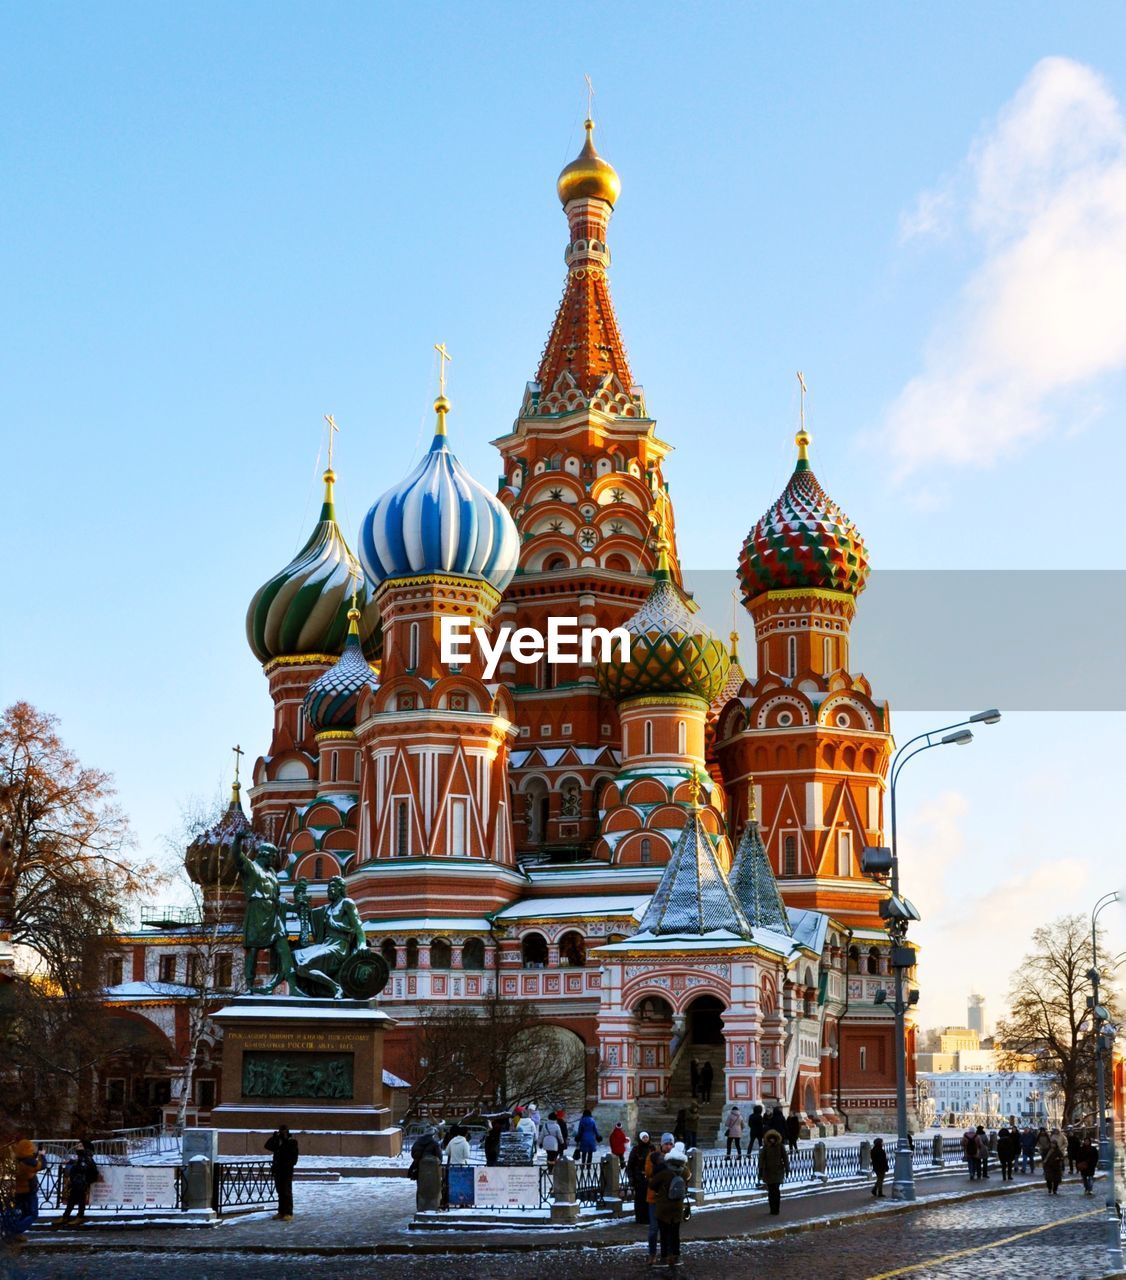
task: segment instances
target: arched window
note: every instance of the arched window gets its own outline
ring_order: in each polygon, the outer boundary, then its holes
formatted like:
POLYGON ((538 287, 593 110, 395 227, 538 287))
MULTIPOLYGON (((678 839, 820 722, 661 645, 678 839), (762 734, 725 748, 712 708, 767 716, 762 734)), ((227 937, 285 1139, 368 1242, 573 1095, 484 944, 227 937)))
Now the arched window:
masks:
POLYGON ((823 640, 824 660, 824 672, 828 673, 834 670, 833 657, 833 640, 827 637, 823 640))
POLYGON ((797 844, 796 837, 792 835, 785 835, 783 842, 783 874, 787 876, 794 876, 798 873, 797 854, 797 844))
POLYGON ((791 636, 787 638, 788 660, 788 673, 791 678, 797 675, 797 636, 791 636))
POLYGON ((677 729, 677 750, 679 755, 686 754, 686 721, 679 721, 677 729))
POLYGON ((406 964, 408 969, 417 969, 419 960, 419 946, 417 938, 411 938, 407 939, 406 948, 406 964))
POLYGON ((860 974, 860 953, 858 945, 849 946, 848 953, 847 972, 851 974, 860 974))
POLYGON ((409 856, 409 809, 407 800, 395 800, 395 852, 397 856, 404 857, 409 856))
POLYGON ((542 968, 546 966, 548 957, 548 946, 545 938, 540 933, 529 933, 521 939, 521 953, 524 968, 542 968))
POLYGON ((647 837, 640 840, 640 861, 642 865, 647 865, 651 864, 651 840, 647 837))
POLYGON ((419 663, 420 630, 418 622, 411 622, 410 627, 408 649, 408 670, 417 670, 419 663))
POLYGON ((561 555, 555 555, 548 558, 544 566, 544 570, 551 571, 564 569, 568 567, 567 557, 561 555))
POLYGON ((587 957, 585 940, 582 934, 576 931, 569 931, 563 935, 559 944, 561 964, 571 967, 582 967, 586 965, 587 957))
POLYGON ((313 870, 313 877, 314 881, 319 882, 323 881, 324 877, 324 859, 319 856, 314 859, 313 870))
POLYGON ((389 969, 395 970, 397 962, 397 948, 393 938, 385 938, 382 942, 380 948, 380 953, 387 964, 389 969))
POLYGON ((473 937, 465 941, 462 951, 462 968, 469 970, 483 970, 485 966, 485 952, 484 943, 481 938, 473 937))
POLYGON ((880 970, 879 966, 880 962, 880 953, 877 947, 871 947, 868 953, 867 960, 867 972, 870 974, 878 974, 880 970))
POLYGON ((443 938, 433 939, 430 945, 430 969, 447 970, 451 968, 452 960, 452 951, 450 942, 443 938))
POLYGON ((645 720, 643 727, 643 755, 650 756, 653 752, 653 724, 651 720, 645 720))

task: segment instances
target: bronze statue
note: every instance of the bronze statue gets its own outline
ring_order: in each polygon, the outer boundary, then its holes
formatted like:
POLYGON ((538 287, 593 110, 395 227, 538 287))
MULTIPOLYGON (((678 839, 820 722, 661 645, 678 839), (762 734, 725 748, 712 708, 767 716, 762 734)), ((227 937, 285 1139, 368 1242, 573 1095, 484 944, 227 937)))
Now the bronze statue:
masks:
POLYGON ((314 941, 309 945, 300 947, 293 955, 293 984, 302 994, 313 995, 326 991, 337 999, 344 998, 345 990, 339 979, 346 962, 356 952, 367 949, 367 941, 355 902, 346 896, 346 886, 342 877, 335 876, 328 883, 328 904, 310 911, 314 941))
POLYGON ((245 952, 245 980, 248 991, 269 994, 292 975, 293 965, 278 877, 274 868, 277 857, 276 846, 264 842, 259 844, 253 859, 244 852, 243 847, 246 833, 240 833, 234 837, 233 848, 240 871, 242 890, 246 900, 243 924, 243 937, 245 952), (266 983, 255 986, 258 953, 266 949, 271 955, 271 973, 266 983))

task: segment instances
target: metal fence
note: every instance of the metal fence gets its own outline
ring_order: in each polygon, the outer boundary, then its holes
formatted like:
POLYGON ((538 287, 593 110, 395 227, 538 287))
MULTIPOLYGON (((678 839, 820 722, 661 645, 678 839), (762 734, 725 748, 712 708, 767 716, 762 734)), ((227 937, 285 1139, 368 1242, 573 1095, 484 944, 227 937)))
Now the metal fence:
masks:
POLYGON ((271 1206, 277 1203, 277 1195, 269 1161, 222 1161, 216 1163, 213 1170, 212 1208, 219 1216, 226 1210, 234 1208, 271 1206))

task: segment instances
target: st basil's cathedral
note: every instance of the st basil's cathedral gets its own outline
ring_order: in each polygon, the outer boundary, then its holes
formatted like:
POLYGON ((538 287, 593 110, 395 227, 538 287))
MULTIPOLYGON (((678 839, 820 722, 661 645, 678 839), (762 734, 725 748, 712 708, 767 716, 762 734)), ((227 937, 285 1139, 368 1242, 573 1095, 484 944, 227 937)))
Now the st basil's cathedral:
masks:
MULTIPOLYGON (((379 1003, 397 1022, 385 1045, 385 1066, 409 1082, 417 1065, 411 1035, 430 1009, 494 996, 527 1001, 557 1030, 559 1050, 585 1061, 586 1102, 604 1122, 665 1127, 688 1095, 688 1062, 712 1062, 716 1085, 702 1125, 717 1124, 723 1104, 782 1106, 814 1133, 894 1128, 893 1017, 875 996, 889 981, 888 941, 878 909, 887 889, 860 874, 861 849, 882 843, 886 778, 893 747, 888 707, 850 667, 849 630, 869 569, 861 534, 815 477, 803 419, 792 477, 749 532, 737 557, 742 600, 754 623, 754 675, 704 624, 682 581, 663 442, 630 365, 609 292, 609 223, 622 186, 614 168, 596 151, 590 119, 581 153, 558 175, 557 192, 568 224, 565 289, 534 377, 526 385, 514 425, 494 441, 502 462, 498 492, 483 487, 456 459, 457 419, 443 391, 435 402, 434 440, 414 470, 372 502, 352 544, 337 521, 331 465, 319 519, 298 555, 254 593, 245 629, 274 705, 269 743, 253 765, 247 816, 237 782, 228 814, 189 848, 185 865, 214 911, 241 920, 241 899, 220 845, 236 830, 251 830, 280 848, 286 895, 304 877, 315 902, 339 874, 391 976, 379 1003), (545 630, 551 616, 629 633, 631 644, 567 663, 523 662, 506 650, 491 680, 476 645, 459 666, 441 661, 442 621, 450 618, 478 627, 545 630)), ((167 1040, 171 1075, 183 1050, 184 999, 193 993, 182 926, 153 917, 111 954, 107 1001, 152 1023, 167 1040)), ((205 1122, 222 1045, 217 1031, 204 1040, 193 1110, 205 1122)))

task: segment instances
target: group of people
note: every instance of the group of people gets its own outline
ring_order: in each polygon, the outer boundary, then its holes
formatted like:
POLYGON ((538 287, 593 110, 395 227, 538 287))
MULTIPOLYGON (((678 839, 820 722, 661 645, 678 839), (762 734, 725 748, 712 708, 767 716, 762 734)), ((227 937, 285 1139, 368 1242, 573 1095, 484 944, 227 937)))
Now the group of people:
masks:
MULTIPOLYGON (((25 1138, 17 1141, 11 1150, 14 1167, 11 1204, 0 1207, 0 1233, 5 1243, 21 1244, 26 1242, 26 1233, 39 1218, 40 1176, 48 1166, 43 1146, 25 1138)), ((80 1225, 84 1225, 92 1187, 101 1179, 93 1148, 87 1139, 81 1139, 62 1163, 60 1173, 65 1200, 64 1212, 54 1223, 55 1228, 70 1223, 73 1214, 80 1225)))
POLYGON ((691 1058, 690 1063, 690 1085, 692 1098, 705 1102, 710 1101, 714 1077, 714 1069, 710 1061, 706 1060, 701 1064, 697 1058, 691 1058))
POLYGON ((963 1156, 967 1163, 970 1180, 989 1179, 990 1157, 996 1156, 1003 1181, 1012 1179, 1019 1163, 1019 1173, 1034 1173, 1038 1156, 1048 1193, 1056 1196, 1062 1182, 1065 1162, 1070 1173, 1080 1173, 1086 1195, 1092 1197, 1099 1156, 1091 1135, 1085 1131, 1070 1129, 1065 1133, 1054 1127, 1050 1133, 1046 1128, 1004 1126, 994 1135, 988 1134, 982 1125, 966 1128, 962 1141, 963 1156))
POLYGON ((778 1133, 792 1154, 798 1151, 801 1124, 799 1115, 793 1112, 787 1117, 783 1115, 781 1107, 775 1106, 769 1116, 765 1114, 763 1106, 756 1104, 753 1108, 750 1116, 745 1122, 738 1106, 733 1104, 724 1121, 724 1133, 726 1140, 726 1159, 730 1161, 733 1147, 737 1161, 742 1158, 742 1143, 745 1132, 747 1137, 747 1153, 748 1160, 757 1145, 765 1147, 765 1135, 770 1132, 778 1133))

